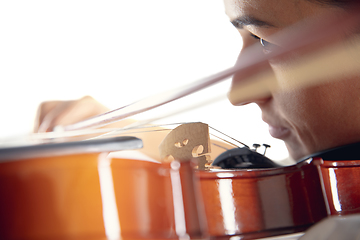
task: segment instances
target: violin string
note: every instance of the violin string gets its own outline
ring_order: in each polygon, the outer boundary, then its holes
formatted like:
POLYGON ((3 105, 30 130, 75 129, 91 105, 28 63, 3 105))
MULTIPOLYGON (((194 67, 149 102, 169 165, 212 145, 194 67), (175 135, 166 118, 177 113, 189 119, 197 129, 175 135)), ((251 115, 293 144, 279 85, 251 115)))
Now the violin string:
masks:
MULTIPOLYGON (((249 148, 249 146, 248 146, 242 142, 222 132, 210 126, 208 127, 210 128, 229 138, 238 143, 239 143, 247 148, 249 148)), ((226 141, 226 142, 235 146, 236 146, 236 145, 226 140, 220 138, 221 137, 215 136, 213 133, 212 135, 216 137, 217 137, 224 141, 226 141)), ((238 145, 237 147, 239 147, 238 145)))
MULTIPOLYGON (((187 124, 191 122, 179 122, 177 123, 173 123, 163 124, 153 125, 148 127, 146 126, 139 126, 132 128, 132 130, 136 130, 154 128, 168 126, 176 125, 178 126, 182 124, 187 124)), ((170 131, 171 129, 162 128, 162 129, 145 130, 141 131, 123 131, 127 134, 135 134, 140 133, 155 132, 166 131, 170 131)), ((249 148, 247 145, 236 139, 214 128, 215 127, 208 126, 210 131, 210 129, 211 129, 217 132, 234 141, 239 143, 248 148, 249 148)), ((222 141, 237 148, 241 147, 237 145, 230 141, 225 139, 225 138, 213 133, 209 133, 210 136, 213 136, 222 141)), ((97 136, 93 138, 92 139, 116 136, 120 136, 118 135, 122 133, 117 130, 106 135, 105 134, 103 135, 97 136)), ((213 142, 211 142, 211 144, 217 147, 221 148, 225 150, 229 149, 225 147, 220 145, 213 142)))
MULTIPOLYGON (((175 123, 163 124, 155 125, 148 127, 144 126, 142 127, 132 128, 132 130, 139 129, 144 129, 161 127, 173 125, 178 125, 190 123, 191 122, 178 122, 180 123, 175 123)), ((145 133, 148 132, 169 131, 172 129, 168 129, 164 128, 162 129, 158 129, 139 131, 123 131, 127 134, 145 133)), ((240 144, 248 148, 249 148, 247 145, 240 141, 216 129, 210 126, 209 125, 209 129, 211 129, 240 144)), ((122 133, 117 130, 113 131, 108 134, 97 136, 91 139, 118 136, 122 133)), ((213 133, 209 133, 209 135, 213 136, 229 144, 238 148, 239 148, 239 146, 228 140, 218 135, 213 133)), ((224 147, 214 143, 211 143, 214 145, 221 148, 228 149, 224 147)))
POLYGON ((225 150, 229 150, 229 149, 225 147, 218 144, 212 142, 211 144, 217 147, 221 148, 225 150))
MULTIPOLYGON (((97 136, 90 138, 93 139, 104 138, 108 138, 116 136, 120 136, 124 134, 133 134, 140 133, 153 132, 168 131, 172 129, 166 129, 168 128, 158 129, 149 130, 137 131, 130 131, 135 129, 139 130, 148 127, 138 127, 140 128, 128 129, 121 129, 123 130, 116 129, 110 132, 97 136)), ((149 128, 155 128, 154 126, 150 126, 149 128)), ((159 127, 161 127, 161 125, 156 126, 159 127)), ((171 124, 166 124, 169 125, 173 125, 171 124)))
MULTIPOLYGON (((147 126, 131 126, 127 128, 123 128, 120 132, 118 128, 105 128, 85 130, 78 130, 62 132, 46 132, 36 133, 19 136, 15 136, 11 138, 0 139, 0 146, 3 147, 10 146, 23 145, 43 143, 57 142, 68 141, 73 141, 77 139, 74 137, 79 137, 84 136, 85 138, 81 138, 81 140, 89 140, 97 137, 85 137, 89 135, 100 134, 99 136, 102 136, 107 133, 113 132, 118 134, 113 134, 114 136, 125 132, 129 134, 133 133, 137 133, 141 132, 140 129, 146 129, 162 127, 168 127, 172 125, 179 125, 187 122, 178 123, 174 123, 162 124, 147 126), (139 131, 133 131, 138 129, 139 131)), ((162 130, 170 130, 165 128, 162 130)), ((145 131, 150 131, 149 129, 145 131)), ((111 137, 110 135, 106 137, 111 137)))

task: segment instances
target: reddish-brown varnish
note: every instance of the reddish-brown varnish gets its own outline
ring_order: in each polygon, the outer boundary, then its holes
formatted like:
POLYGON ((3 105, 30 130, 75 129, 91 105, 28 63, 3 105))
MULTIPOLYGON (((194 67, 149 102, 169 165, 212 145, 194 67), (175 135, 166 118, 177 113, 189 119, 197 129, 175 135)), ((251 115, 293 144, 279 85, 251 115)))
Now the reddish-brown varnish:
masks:
POLYGON ((312 159, 287 167, 258 170, 226 170, 206 171, 194 170, 190 162, 159 163, 130 159, 108 159, 101 153, 94 153, 27 159, 0 163, 0 239, 111 239, 115 238, 128 239, 226 239, 232 236, 240 236, 243 240, 302 231, 329 215, 344 215, 360 212, 360 174, 359 161, 324 161, 320 159, 312 159))

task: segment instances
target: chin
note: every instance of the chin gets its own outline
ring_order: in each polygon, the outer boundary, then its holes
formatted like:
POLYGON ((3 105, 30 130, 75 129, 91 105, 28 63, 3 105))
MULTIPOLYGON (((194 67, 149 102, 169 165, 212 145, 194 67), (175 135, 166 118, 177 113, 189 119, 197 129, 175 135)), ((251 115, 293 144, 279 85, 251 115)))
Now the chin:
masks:
POLYGON ((290 157, 296 161, 300 161, 301 160, 307 156, 311 154, 307 151, 301 148, 299 144, 295 145, 297 146, 292 146, 290 147, 286 142, 285 144, 289 153, 290 157))

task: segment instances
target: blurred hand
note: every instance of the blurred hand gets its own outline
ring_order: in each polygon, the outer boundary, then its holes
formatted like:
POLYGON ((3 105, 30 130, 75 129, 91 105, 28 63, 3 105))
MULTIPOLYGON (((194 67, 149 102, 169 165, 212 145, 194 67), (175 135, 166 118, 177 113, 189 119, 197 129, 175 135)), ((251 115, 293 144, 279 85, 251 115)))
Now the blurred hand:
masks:
POLYGON ((109 109, 97 101, 93 98, 89 96, 86 96, 80 99, 69 101, 50 101, 41 103, 38 109, 35 121, 34 132, 48 132, 53 131, 56 126, 60 126, 72 124, 96 115, 98 115, 109 111, 109 109))

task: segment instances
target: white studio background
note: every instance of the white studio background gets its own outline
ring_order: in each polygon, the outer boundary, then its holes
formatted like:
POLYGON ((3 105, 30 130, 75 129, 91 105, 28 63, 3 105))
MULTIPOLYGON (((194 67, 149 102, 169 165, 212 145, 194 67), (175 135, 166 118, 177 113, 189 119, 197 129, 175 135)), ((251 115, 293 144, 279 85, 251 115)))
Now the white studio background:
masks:
MULTIPOLYGON (((241 48, 241 39, 225 15, 222 0, 156 0, 80 1, 74 0, 50 1, 15 1, 0 1, 0 109, 1 113, 0 128, 0 138, 22 134, 31 132, 37 107, 42 101, 78 99, 88 94, 110 108, 114 109, 159 92, 189 83, 232 66, 241 48)), ((202 121, 233 137, 249 145, 253 143, 267 143, 271 145, 268 156, 274 159, 284 159, 287 155, 283 142, 270 138, 266 124, 262 122, 260 110, 253 104, 243 107, 234 107, 224 100, 213 104, 193 110, 178 118, 172 117, 170 121, 202 121)), ((207 91, 206 96, 214 95, 228 88, 228 82, 207 91)), ((201 96, 188 101, 197 101, 201 96)))

